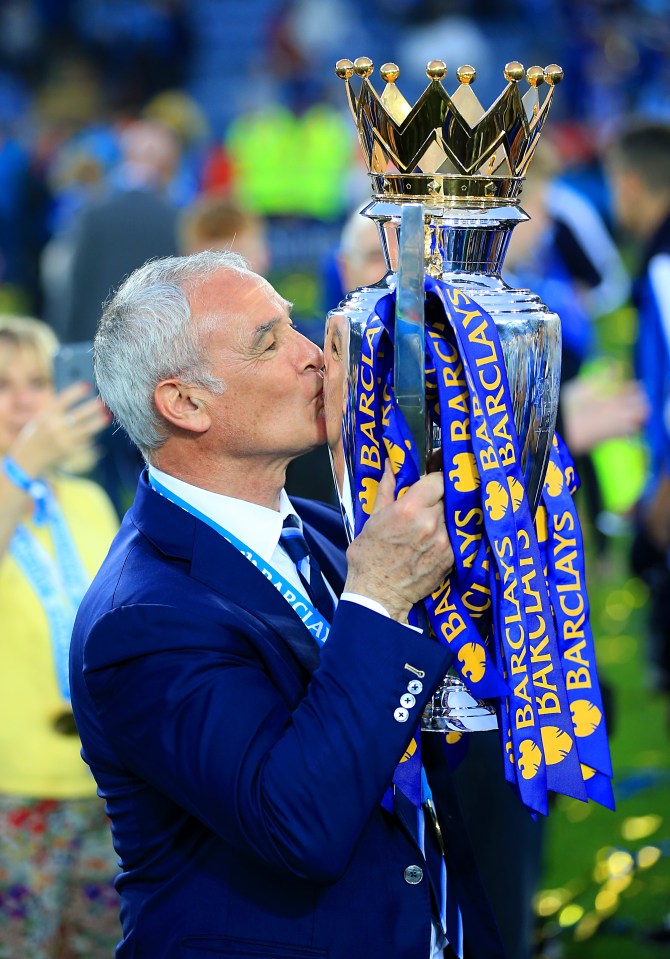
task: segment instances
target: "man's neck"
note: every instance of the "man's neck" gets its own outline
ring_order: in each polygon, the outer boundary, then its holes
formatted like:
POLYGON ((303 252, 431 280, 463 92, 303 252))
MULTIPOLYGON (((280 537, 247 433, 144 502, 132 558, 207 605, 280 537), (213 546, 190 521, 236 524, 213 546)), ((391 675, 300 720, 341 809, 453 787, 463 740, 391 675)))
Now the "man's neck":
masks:
POLYGON ((199 488, 260 505, 278 511, 281 491, 284 487, 287 464, 271 464, 255 463, 251 457, 247 458, 242 462, 227 460, 223 462, 205 464, 197 461, 191 461, 172 455, 168 452, 159 451, 152 458, 151 465, 176 478, 199 488))

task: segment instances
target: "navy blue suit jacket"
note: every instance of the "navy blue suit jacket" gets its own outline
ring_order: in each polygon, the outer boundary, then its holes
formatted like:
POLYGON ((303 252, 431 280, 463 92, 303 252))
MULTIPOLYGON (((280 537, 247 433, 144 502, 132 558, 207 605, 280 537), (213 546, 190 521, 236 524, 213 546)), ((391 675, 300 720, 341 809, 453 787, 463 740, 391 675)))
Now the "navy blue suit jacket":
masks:
MULTIPOLYGON (((72 701, 83 749, 106 803, 122 871, 117 879, 124 937, 117 951, 117 959, 202 959, 206 956, 357 959, 428 959, 431 919, 429 881, 407 884, 403 870, 423 861, 409 829, 379 806, 398 760, 407 747, 429 695, 444 674, 449 657, 440 645, 355 603, 340 603, 327 642, 321 651, 290 606, 256 568, 216 532, 151 489, 143 475, 134 504, 81 607, 73 635, 71 658, 72 701), (408 722, 398 722, 393 715, 407 686, 419 674, 424 685, 408 722)), ((446 767, 435 737, 423 755, 441 808, 452 874, 458 885, 471 957, 494 959, 502 954, 446 779, 446 767)), ((311 548, 334 589, 342 590, 345 574, 344 539, 338 512, 320 504, 296 501, 311 548)))

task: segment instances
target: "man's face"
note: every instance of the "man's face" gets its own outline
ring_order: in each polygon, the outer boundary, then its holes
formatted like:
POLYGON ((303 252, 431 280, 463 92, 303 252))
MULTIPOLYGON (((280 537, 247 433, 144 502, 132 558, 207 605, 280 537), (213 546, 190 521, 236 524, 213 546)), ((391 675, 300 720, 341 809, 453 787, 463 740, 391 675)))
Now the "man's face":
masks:
POLYGON ((326 430, 323 406, 323 356, 319 348, 295 329, 290 318, 290 305, 262 278, 252 273, 239 274, 224 270, 207 279, 191 298, 194 322, 201 323, 209 317, 216 317, 212 332, 205 336, 211 374, 223 380, 224 390, 221 394, 207 393, 204 402, 210 412, 217 451, 236 457, 258 457, 277 462, 291 459, 325 442, 326 430))

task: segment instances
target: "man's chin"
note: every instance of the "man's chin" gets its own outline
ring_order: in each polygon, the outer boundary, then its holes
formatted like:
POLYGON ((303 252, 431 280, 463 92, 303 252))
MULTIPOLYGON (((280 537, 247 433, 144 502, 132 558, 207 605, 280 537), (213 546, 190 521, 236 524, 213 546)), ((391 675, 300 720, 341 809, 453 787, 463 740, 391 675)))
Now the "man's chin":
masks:
POLYGON ((318 434, 310 444, 305 446, 299 450, 296 450, 291 457, 292 461, 315 450, 326 445, 327 443, 327 439, 325 427, 325 421, 322 428, 324 429, 318 431, 318 434))

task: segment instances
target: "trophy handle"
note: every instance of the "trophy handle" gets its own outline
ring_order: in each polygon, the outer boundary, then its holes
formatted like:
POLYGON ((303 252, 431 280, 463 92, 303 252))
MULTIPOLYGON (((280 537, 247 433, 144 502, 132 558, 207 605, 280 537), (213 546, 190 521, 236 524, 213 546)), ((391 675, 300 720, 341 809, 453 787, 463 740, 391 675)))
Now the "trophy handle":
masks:
POLYGON ((394 348, 394 390, 397 406, 401 411, 414 439, 418 455, 420 476, 425 474, 428 442, 427 436, 425 394, 425 315, 424 282, 425 267, 424 258, 424 209, 422 203, 403 204, 401 215, 398 260, 394 348))

